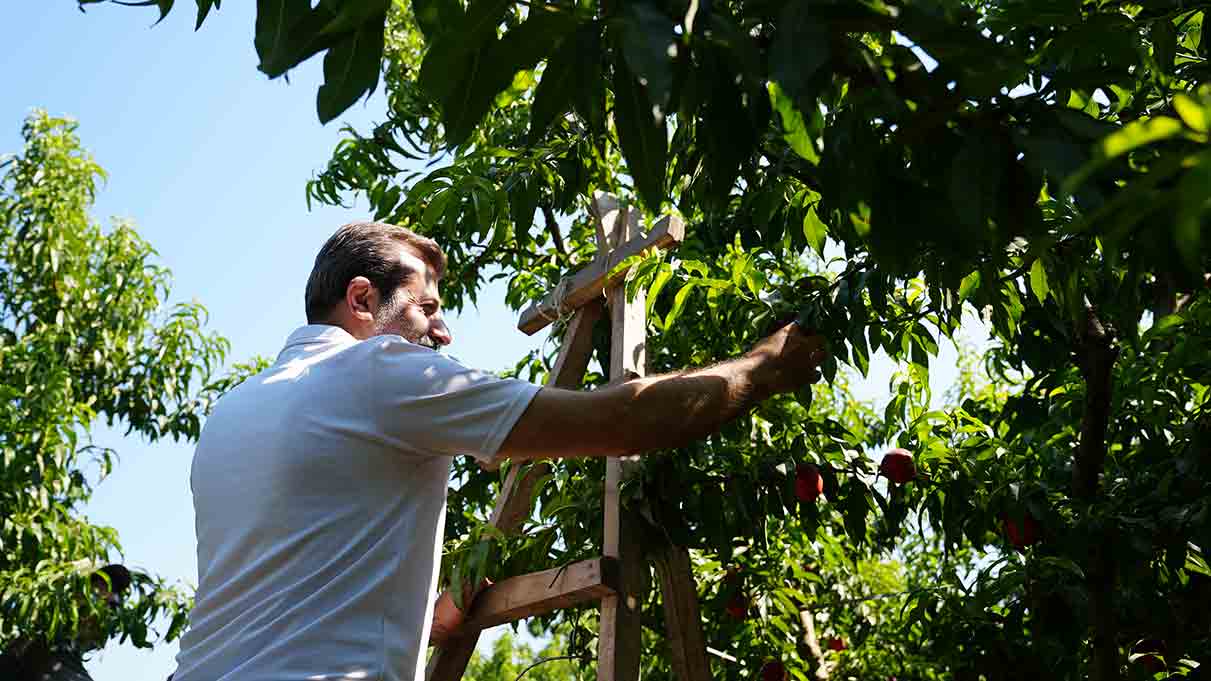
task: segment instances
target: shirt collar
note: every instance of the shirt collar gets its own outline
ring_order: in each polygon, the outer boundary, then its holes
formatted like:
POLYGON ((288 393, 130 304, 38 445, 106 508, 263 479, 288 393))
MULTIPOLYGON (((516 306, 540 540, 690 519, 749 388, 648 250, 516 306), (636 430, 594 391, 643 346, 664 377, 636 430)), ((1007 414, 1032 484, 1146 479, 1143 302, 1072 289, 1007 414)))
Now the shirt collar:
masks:
POLYGON ((336 343, 343 344, 356 342, 356 338, 339 326, 324 324, 308 324, 297 329, 288 337, 284 349, 300 345, 312 343, 336 343))

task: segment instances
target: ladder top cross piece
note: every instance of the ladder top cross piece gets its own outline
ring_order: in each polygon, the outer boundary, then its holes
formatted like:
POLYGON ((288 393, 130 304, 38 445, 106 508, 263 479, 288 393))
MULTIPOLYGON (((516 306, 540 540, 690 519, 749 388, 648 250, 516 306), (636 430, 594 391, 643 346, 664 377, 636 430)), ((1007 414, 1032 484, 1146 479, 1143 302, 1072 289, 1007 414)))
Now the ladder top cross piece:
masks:
POLYGON ((592 204, 598 247, 598 254, 590 265, 561 281, 559 287, 521 313, 518 328, 529 336, 536 333, 561 316, 570 312, 601 296, 607 288, 619 284, 626 275, 626 270, 610 273, 619 263, 650 248, 672 249, 684 240, 685 228, 683 220, 675 215, 668 215, 660 219, 646 235, 639 232, 638 225, 640 212, 638 208, 625 206, 616 198, 602 192, 595 192, 592 204))

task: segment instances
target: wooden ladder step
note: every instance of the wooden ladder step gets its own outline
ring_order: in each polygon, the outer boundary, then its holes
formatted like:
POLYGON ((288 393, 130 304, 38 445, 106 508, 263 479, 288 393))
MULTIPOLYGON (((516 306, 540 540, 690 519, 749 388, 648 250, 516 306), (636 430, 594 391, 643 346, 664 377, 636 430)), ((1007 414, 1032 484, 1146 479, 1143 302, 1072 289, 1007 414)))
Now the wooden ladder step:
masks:
POLYGON ((468 631, 482 629, 542 614, 615 594, 617 582, 617 560, 607 557, 600 557, 506 579, 485 589, 476 599, 464 625, 468 631))

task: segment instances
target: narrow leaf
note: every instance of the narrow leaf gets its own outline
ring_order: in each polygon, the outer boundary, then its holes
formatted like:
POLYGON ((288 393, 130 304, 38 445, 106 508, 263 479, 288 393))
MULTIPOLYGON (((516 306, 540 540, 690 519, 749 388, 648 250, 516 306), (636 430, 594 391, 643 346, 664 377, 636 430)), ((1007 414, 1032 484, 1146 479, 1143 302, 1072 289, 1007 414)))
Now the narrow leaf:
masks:
POLYGON ((767 86, 772 107, 779 113, 783 131, 783 136, 786 141, 797 154, 813 164, 819 164, 819 155, 811 138, 807 131, 803 116, 790 97, 786 96, 782 91, 778 83, 770 81, 767 86))
POLYGON ((320 31, 325 34, 351 32, 357 31, 367 22, 385 23, 385 15, 390 10, 391 0, 358 0, 352 1, 346 0, 340 7, 333 18, 326 23, 320 31))
POLYGON ((1181 132, 1181 125, 1174 119, 1166 117, 1156 117, 1147 119, 1140 119, 1128 124, 1118 131, 1106 137, 1099 146, 1102 156, 1107 159, 1113 158, 1144 145, 1169 138, 1181 132))
POLYGON ((212 8, 216 10, 220 8, 221 0, 197 0, 197 16, 195 30, 199 30, 212 8))
POLYGON ((809 245, 822 257, 826 240, 828 228, 820 219, 817 213, 815 205, 811 205, 804 214, 803 225, 804 235, 807 240, 809 245))
POLYGON ((348 109, 361 95, 372 93, 377 85, 383 46, 383 24, 386 20, 384 15, 365 21, 359 29, 330 49, 324 59, 324 82, 317 94, 317 110, 321 123, 327 123, 348 109))
POLYGON ((811 2, 787 2, 780 16, 769 55, 771 77, 791 101, 802 107, 811 106, 813 97, 809 94, 809 81, 827 60, 829 56, 828 42, 829 36, 825 26, 810 15, 811 2))
POLYGON ((672 307, 664 320, 664 328, 668 329, 676 320, 680 315, 689 296, 697 282, 694 280, 690 280, 678 291, 674 298, 674 302, 672 307))
POLYGON ((620 61, 615 64, 613 83, 615 98, 615 123, 619 143, 629 171, 641 198, 651 212, 658 213, 664 200, 667 147, 667 132, 665 119, 654 108, 646 90, 620 61))
POLYGON ((254 44, 260 61, 258 68, 271 78, 276 78, 313 55, 336 44, 342 36, 321 36, 322 27, 334 16, 325 4, 312 9, 308 0, 258 0, 254 44))
POLYGON ((979 270, 970 273, 961 280, 958 295, 961 300, 966 300, 971 294, 971 293, 979 288, 981 277, 979 270))
POLYGON ((583 64, 581 49, 576 40, 566 40, 549 58, 543 72, 533 98, 529 135, 529 143, 534 144, 540 139, 555 118, 571 108, 583 64))
POLYGON ((1183 93, 1175 96, 1173 102, 1174 108, 1185 124, 1193 130, 1200 133, 1208 133, 1211 129, 1211 107, 1183 93))
POLYGON ((632 2, 625 5, 623 16, 622 48, 625 60, 630 70, 647 89, 654 105, 663 111, 667 105, 672 85, 672 59, 677 53, 677 37, 673 29, 675 23, 654 6, 645 2, 632 2))
POLYGON ((1202 238, 1203 218, 1211 209, 1211 152, 1204 152, 1193 158, 1194 167, 1188 171, 1178 186, 1178 203, 1174 231, 1174 235, 1177 246, 1185 265, 1193 272, 1203 272, 1200 262, 1203 252, 1202 238))
MULTIPOLYGON (((496 95, 509 87, 518 71, 532 68, 575 27, 573 15, 565 12, 535 10, 527 20, 498 39, 493 32, 482 33, 483 21, 475 22, 470 34, 486 36, 481 42, 468 41, 465 35, 455 32, 446 34, 431 47, 422 64, 419 79, 420 87, 440 104, 447 143, 454 147, 465 142, 492 106, 496 95)), ((494 1, 483 3, 489 11, 496 12, 505 6, 494 1)))
POLYGON ((662 264, 648 292, 646 302, 646 316, 651 319, 653 307, 661 291, 673 275, 673 268, 666 264, 662 264))
POLYGON ((1038 300, 1040 304, 1044 303, 1050 291, 1045 267, 1042 257, 1035 260, 1030 269, 1029 275, 1031 288, 1035 296, 1038 300))
POLYGON ((175 0, 157 0, 157 4, 160 11, 160 17, 157 21, 157 24, 166 17, 173 7, 175 0))

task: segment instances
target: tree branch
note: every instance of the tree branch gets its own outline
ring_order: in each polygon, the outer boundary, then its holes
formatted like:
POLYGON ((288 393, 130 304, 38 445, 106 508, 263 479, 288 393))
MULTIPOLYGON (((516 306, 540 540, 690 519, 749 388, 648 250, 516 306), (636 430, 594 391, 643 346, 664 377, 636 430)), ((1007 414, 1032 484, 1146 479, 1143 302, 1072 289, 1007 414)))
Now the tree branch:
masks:
POLYGON ((1093 308, 1087 305, 1083 328, 1078 328, 1076 333, 1079 368, 1086 384, 1085 402, 1081 425, 1080 439, 1073 469, 1073 489, 1076 496, 1088 500, 1096 496, 1106 453, 1106 431, 1108 426, 1112 388, 1112 370, 1119 351, 1113 337, 1113 331, 1102 322, 1093 308))
POLYGON ((814 617, 811 611, 805 610, 800 612, 800 619, 805 631, 801 643, 808 651, 816 663, 814 677, 820 681, 827 681, 836 665, 835 661, 828 660, 819 644, 814 625, 814 617))
MULTIPOLYGON (((1072 481, 1074 496, 1088 502, 1096 498, 1107 451, 1106 436, 1109 421, 1113 379, 1112 370, 1119 351, 1113 337, 1113 329, 1102 321, 1093 307, 1087 304, 1083 324, 1076 329, 1078 363, 1086 385, 1084 410, 1072 481)), ((1093 625, 1091 675, 1092 681, 1117 681, 1120 677, 1119 653, 1117 641, 1118 632, 1113 599, 1116 579, 1114 565, 1105 548, 1114 544, 1113 531, 1105 531, 1092 542, 1086 565, 1086 585, 1090 600, 1090 619, 1093 625)))
POLYGON ((556 249, 566 262, 568 254, 553 211, 549 205, 543 205, 542 209, 545 225, 548 232, 552 238, 556 249))

